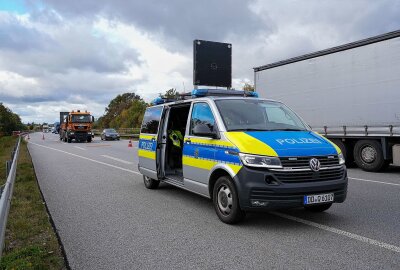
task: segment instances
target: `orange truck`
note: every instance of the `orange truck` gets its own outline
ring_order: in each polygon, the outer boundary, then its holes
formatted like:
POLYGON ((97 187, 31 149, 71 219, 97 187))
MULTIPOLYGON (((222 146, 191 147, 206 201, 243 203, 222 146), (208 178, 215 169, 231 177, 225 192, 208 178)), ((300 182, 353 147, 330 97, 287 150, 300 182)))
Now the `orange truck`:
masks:
POLYGON ((92 126, 94 121, 94 117, 87 111, 83 112, 79 110, 75 111, 67 112, 60 112, 60 128, 59 132, 60 140, 70 143, 74 140, 77 142, 91 142, 94 135, 92 131, 92 126))

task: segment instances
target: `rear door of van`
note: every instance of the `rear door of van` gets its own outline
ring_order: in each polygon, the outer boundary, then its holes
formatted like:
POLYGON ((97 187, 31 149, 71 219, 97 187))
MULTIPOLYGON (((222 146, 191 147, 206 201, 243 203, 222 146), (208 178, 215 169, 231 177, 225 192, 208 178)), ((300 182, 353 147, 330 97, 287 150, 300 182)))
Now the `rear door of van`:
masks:
POLYGON ((144 116, 142 124, 139 138, 138 151, 139 165, 138 167, 140 172, 144 175, 149 177, 153 179, 158 179, 158 167, 157 156, 159 156, 159 150, 158 143, 159 139, 158 136, 160 132, 160 124, 164 109, 164 106, 156 106, 147 108, 144 116))

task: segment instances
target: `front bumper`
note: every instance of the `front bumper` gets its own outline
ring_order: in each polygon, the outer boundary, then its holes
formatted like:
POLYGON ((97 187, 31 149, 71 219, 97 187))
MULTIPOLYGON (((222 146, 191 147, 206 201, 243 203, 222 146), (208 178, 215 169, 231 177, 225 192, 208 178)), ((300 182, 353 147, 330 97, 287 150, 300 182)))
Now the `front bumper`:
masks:
POLYGON ((69 133, 68 136, 69 138, 74 139, 78 141, 84 141, 90 138, 92 138, 92 134, 91 133, 83 132, 74 132, 73 134, 69 133))
POLYGON ((310 195, 328 193, 334 193, 334 203, 341 203, 345 201, 347 194, 347 189, 348 181, 346 168, 343 166, 344 172, 340 178, 332 180, 311 179, 307 181, 298 182, 294 181, 289 183, 280 180, 272 171, 264 169, 256 169, 243 166, 234 179, 238 191, 239 203, 242 210, 264 210, 301 207, 304 206, 303 201, 305 195, 310 195))
POLYGON ((112 136, 114 135, 109 136, 105 135, 105 139, 108 140, 115 140, 118 139, 116 140, 120 139, 120 136, 112 136))

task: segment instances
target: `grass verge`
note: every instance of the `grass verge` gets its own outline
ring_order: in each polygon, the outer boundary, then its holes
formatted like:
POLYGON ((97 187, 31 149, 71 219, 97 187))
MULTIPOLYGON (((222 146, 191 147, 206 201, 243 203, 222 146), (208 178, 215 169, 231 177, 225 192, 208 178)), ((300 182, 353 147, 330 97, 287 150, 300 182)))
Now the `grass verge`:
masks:
POLYGON ((11 153, 17 141, 17 137, 7 136, 3 136, 5 137, 0 137, 0 185, 3 185, 6 181, 6 167, 5 163, 7 160, 11 160, 11 153))
POLYGON ((0 264, 0 269, 67 269, 60 245, 54 231, 39 189, 31 159, 25 141, 21 141, 20 155, 18 162, 17 173, 13 196, 7 224, 5 247, 0 264))

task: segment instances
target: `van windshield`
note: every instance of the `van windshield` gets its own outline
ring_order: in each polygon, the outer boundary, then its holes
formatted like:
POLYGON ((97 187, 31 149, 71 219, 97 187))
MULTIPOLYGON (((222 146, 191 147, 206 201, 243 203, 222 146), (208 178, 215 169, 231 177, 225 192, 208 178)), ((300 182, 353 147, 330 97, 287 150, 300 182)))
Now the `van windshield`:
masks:
POLYGON ((227 131, 301 131, 308 130, 308 128, 300 119, 297 115, 282 103, 272 101, 249 99, 225 99, 223 100, 216 100, 215 102, 225 125, 227 131))

